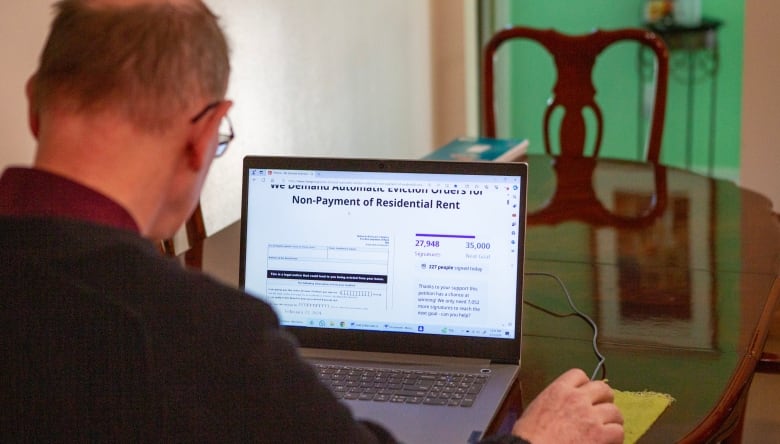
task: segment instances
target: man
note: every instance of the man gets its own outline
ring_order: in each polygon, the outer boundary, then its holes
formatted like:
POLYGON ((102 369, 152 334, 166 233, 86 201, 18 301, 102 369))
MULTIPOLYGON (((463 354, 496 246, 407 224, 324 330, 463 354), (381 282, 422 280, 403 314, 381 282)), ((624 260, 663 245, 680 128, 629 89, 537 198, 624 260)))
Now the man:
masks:
MULTIPOLYGON (((0 438, 4 442, 32 441, 165 442, 393 442, 392 437, 379 425, 356 421, 319 381, 310 367, 300 360, 269 306, 239 291, 224 286, 159 254, 150 240, 170 237, 193 210, 212 160, 223 151, 232 136, 218 133, 231 104, 225 97, 229 74, 228 47, 214 15, 198 0, 62 0, 38 67, 28 84, 29 124, 38 144, 33 168, 8 168, 0 179, 0 298, 2 408, 0 438)), ((516 436, 496 437, 497 442, 591 442, 623 442, 622 420, 606 383, 589 381, 582 371, 571 370, 554 382, 530 405, 511 431, 516 436)))

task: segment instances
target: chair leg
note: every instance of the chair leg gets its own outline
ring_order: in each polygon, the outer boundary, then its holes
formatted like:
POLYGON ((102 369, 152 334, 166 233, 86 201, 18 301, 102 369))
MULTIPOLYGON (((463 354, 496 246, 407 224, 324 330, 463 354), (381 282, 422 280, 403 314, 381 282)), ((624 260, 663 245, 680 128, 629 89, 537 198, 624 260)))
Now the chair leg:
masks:
POLYGON ((202 241, 199 241, 191 246, 184 254, 184 261, 187 266, 194 269, 202 270, 203 260, 203 245, 202 241))
POLYGON ((160 241, 158 247, 161 253, 170 256, 175 256, 175 247, 173 239, 167 239, 160 241))
POLYGON ((202 269, 203 249, 203 242, 206 237, 206 231, 201 206, 199 202, 193 213, 187 221, 185 226, 189 244, 189 248, 185 253, 185 264, 191 268, 202 269))
POLYGON ((747 405, 747 400, 750 388, 750 382, 743 390, 743 392, 734 409, 734 413, 737 415, 734 427, 729 434, 719 441, 722 444, 741 444, 745 420, 745 413, 747 405))
POLYGON ((756 372, 772 374, 780 374, 780 355, 773 353, 767 352, 763 352, 756 366, 756 372))
POLYGON ((778 346, 780 346, 780 302, 774 309, 770 322, 768 334, 765 345, 756 367, 756 372, 770 374, 780 374, 780 350, 778 346))

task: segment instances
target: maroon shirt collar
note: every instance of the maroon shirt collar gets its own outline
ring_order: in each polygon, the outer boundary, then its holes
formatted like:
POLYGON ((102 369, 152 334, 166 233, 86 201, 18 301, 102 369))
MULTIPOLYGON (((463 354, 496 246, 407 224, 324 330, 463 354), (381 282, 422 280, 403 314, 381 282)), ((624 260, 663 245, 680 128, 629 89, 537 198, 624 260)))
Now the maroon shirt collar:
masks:
POLYGON ((130 213, 117 203, 99 192, 63 177, 42 170, 25 168, 8 168, 0 178, 0 215, 23 217, 47 217, 75 219, 132 231, 139 232, 139 228, 130 213))

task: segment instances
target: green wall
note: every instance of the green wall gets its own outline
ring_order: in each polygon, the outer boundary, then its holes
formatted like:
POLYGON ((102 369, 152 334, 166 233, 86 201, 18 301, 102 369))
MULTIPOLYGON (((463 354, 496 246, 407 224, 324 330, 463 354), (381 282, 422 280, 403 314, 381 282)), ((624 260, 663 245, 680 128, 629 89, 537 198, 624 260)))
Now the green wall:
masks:
MULTIPOLYGON (((705 53, 697 53, 694 62, 696 79, 691 85, 692 105, 689 110, 688 53, 678 50, 671 51, 671 66, 662 154, 662 161, 666 164, 733 179, 738 176, 739 162, 744 1, 728 0, 703 0, 703 15, 724 22, 717 32, 718 52, 716 75, 709 75, 715 59, 705 53), (687 132, 689 117, 692 121, 691 132, 687 132)), ((500 136, 528 137, 532 152, 542 152, 544 143, 541 127, 543 110, 555 78, 553 62, 542 48, 529 43, 516 42, 502 48, 496 68, 498 103, 498 128, 500 136)), ((598 91, 596 99, 601 104, 605 121, 605 132, 601 155, 634 159, 641 150, 646 125, 643 94, 653 89, 639 81, 638 47, 630 42, 612 47, 599 59, 594 71, 594 82, 598 91)), ((641 26, 641 0, 494 0, 492 4, 492 26, 496 29, 518 24, 542 28, 553 28, 569 34, 585 33, 596 28, 607 29, 641 26)))

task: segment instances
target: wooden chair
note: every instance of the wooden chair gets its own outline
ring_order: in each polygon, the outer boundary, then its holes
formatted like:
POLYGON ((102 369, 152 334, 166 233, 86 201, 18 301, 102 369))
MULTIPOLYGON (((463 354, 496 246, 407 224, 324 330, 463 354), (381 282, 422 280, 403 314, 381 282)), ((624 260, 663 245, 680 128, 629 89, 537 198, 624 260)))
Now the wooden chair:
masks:
POLYGON ((560 151, 558 155, 562 157, 580 157, 585 155, 586 127, 583 111, 589 108, 595 116, 597 129, 593 153, 594 157, 598 155, 603 133, 603 119, 601 109, 595 100, 596 89, 592 81, 592 72, 597 58, 605 49, 617 42, 634 41, 650 49, 655 56, 657 63, 655 74, 656 85, 653 111, 648 139, 645 147, 646 161, 655 163, 659 161, 665 113, 668 75, 668 51, 662 39, 650 31, 638 29, 598 30, 588 34, 572 36, 560 33, 554 30, 543 30, 524 27, 513 27, 499 31, 487 43, 483 52, 483 136, 496 138, 496 128, 494 86, 494 63, 497 51, 502 44, 512 39, 526 39, 535 41, 544 47, 553 57, 558 76, 544 115, 544 143, 547 153, 553 154, 550 135, 550 119, 553 111, 560 107, 564 112, 559 131, 560 151))
MULTIPOLYGON (((206 233, 201 206, 199 202, 192 214, 185 223, 185 229, 189 246, 184 255, 185 264, 198 269, 202 268, 203 247, 202 242, 206 237, 206 233)), ((162 253, 171 256, 177 256, 173 239, 166 239, 161 242, 160 249, 162 253)))

